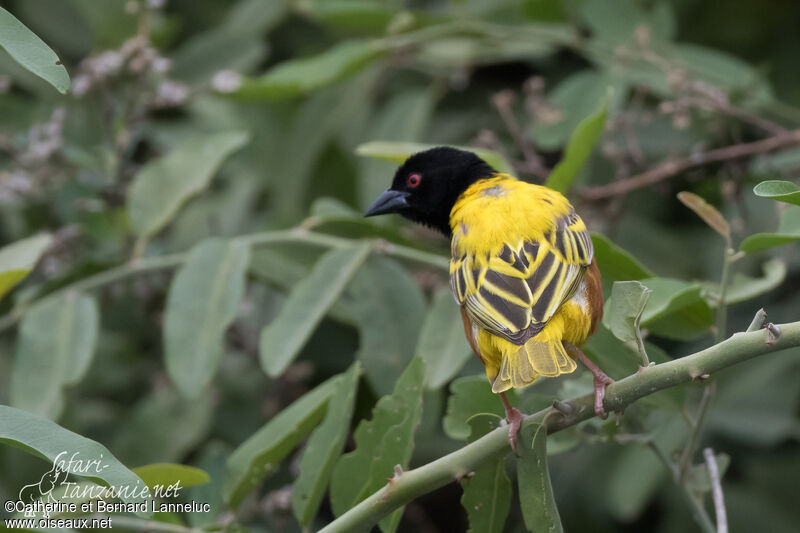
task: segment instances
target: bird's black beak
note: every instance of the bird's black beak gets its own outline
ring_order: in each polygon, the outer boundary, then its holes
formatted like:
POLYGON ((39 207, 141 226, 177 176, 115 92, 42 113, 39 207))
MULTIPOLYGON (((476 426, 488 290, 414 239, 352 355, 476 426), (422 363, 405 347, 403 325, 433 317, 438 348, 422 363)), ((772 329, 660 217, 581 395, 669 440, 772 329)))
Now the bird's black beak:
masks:
POLYGON ((367 217, 391 213, 395 213, 408 206, 407 198, 411 193, 388 189, 381 194, 367 210, 363 216, 367 217))

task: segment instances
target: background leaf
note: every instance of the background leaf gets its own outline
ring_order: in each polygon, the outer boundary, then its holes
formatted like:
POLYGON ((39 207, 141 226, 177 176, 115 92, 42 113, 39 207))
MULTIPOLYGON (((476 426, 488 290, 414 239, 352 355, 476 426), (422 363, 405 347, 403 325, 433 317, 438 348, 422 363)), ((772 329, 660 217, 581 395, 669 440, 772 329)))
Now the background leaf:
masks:
POLYGON ((167 369, 171 378, 186 397, 195 397, 201 393, 214 376, 222 354, 224 333, 235 317, 244 292, 245 276, 248 260, 247 244, 217 239, 202 242, 192 249, 185 263, 177 273, 169 291, 165 314, 164 340, 167 369))
POLYGON ((211 179, 226 158, 244 146, 249 140, 248 134, 240 131, 231 131, 202 136, 194 136, 184 141, 168 154, 145 165, 136 175, 130 189, 127 202, 132 225, 138 236, 148 236, 154 234, 164 227, 188 198, 207 187, 211 179))
MULTIPOLYGON (((787 272, 786 263, 780 259, 774 259, 764 263, 762 267, 764 276, 760 278, 754 278, 738 272, 734 273, 725 295, 725 303, 730 304, 743 302, 752 299, 776 289, 785 279, 787 272)), ((704 285, 713 300, 719 301, 719 284, 713 283, 708 283, 704 285)))
POLYGON ((769 180, 759 183, 754 187, 753 192, 758 196, 772 199, 797 205, 800 205, 800 186, 792 182, 779 180, 769 180))
POLYGON ((227 460, 224 482, 224 498, 234 510, 263 478, 271 474, 278 468, 280 460, 286 456, 301 440, 305 438, 322 419, 326 412, 328 402, 336 391, 342 378, 336 375, 306 394, 283 410, 236 448, 227 460))
POLYGON ((699 196, 686 190, 678 193, 677 197, 681 202, 693 211, 710 227, 726 239, 729 244, 731 240, 730 229, 729 224, 718 210, 699 196))
POLYGON ((331 251, 326 253, 315 266, 310 275, 294 287, 279 315, 261 331, 259 349, 261 364, 266 373, 273 377, 281 375, 297 356, 326 313, 335 302, 366 259, 371 249, 370 244, 364 243, 359 245, 331 251))
POLYGON ((158 484, 162 487, 162 491, 168 486, 177 484, 181 487, 189 487, 206 484, 210 481, 209 475, 204 471, 198 468, 185 465, 170 463, 154 463, 145 465, 133 469, 134 473, 153 491, 158 484))
POLYGON ((597 233, 592 233, 592 240, 596 259, 604 281, 619 281, 636 280, 654 277, 653 273, 630 253, 615 244, 606 237, 597 233))
POLYGON ((24 279, 34 267, 42 254, 52 241, 51 236, 47 234, 41 234, 23 239, 7 245, 0 249, 0 300, 10 290, 24 279))
POLYGON ((416 355, 420 357, 425 364, 426 372, 426 387, 433 389, 437 389, 457 375, 472 354, 471 350, 465 338, 463 325, 458 305, 454 302, 450 288, 443 288, 436 294, 433 303, 426 316, 418 341, 416 355))
POLYGON ((408 272, 393 261, 382 257, 374 256, 367 260, 354 279, 348 292, 347 303, 353 307, 352 311, 359 330, 360 346, 357 356, 364 366, 367 380, 378 394, 389 394, 393 389, 396 381, 413 357, 425 314, 426 304, 418 285, 408 272))
POLYGON ((0 441, 41 458, 53 465, 57 458, 68 460, 74 453, 76 459, 93 460, 101 461, 103 467, 99 473, 91 470, 92 476, 84 476, 85 472, 79 471, 80 465, 75 464, 70 472, 105 486, 118 487, 131 487, 128 494, 123 493, 120 498, 124 502, 134 503, 145 502, 150 506, 150 498, 142 496, 141 491, 133 491, 136 486, 142 487, 142 480, 115 458, 105 446, 67 430, 51 421, 34 414, 10 407, 0 405, 0 441))
POLYGON ((519 430, 517 448, 519 456, 517 463, 517 475, 520 503, 525 524, 529 531, 564 531, 554 497, 547 462, 546 442, 547 436, 546 427, 536 424, 531 424, 519 430))
POLYGON ((778 230, 774 233, 759 233, 751 235, 744 239, 740 245, 740 249, 746 253, 750 253, 773 247, 791 243, 800 240, 800 207, 796 206, 791 206, 783 210, 781 214, 778 230))
MULTIPOLYGON (((492 414, 503 417, 505 413, 501 399, 491 391, 491 386, 485 375, 460 377, 451 383, 450 388, 451 394, 448 399, 446 415, 443 420, 444 431, 450 438, 461 440, 467 439, 471 430, 468 421, 472 416, 483 413, 492 414)), ((514 390, 507 392, 507 397, 512 406, 518 406, 517 395, 514 390)))
POLYGON ((659 323, 676 317, 680 319, 680 327, 671 326, 666 330, 659 330, 661 334, 677 333, 690 334, 691 331, 705 331, 711 324, 713 320, 713 314, 709 306, 702 297, 702 287, 696 283, 690 283, 680 280, 664 278, 649 278, 641 281, 645 286, 652 291, 641 318, 641 324, 652 329, 658 327, 659 323))
POLYGON ((34 306, 26 315, 21 325, 14 366, 11 378, 11 401, 14 406, 53 419, 59 418, 64 406, 63 390, 66 386, 77 384, 85 374, 93 357, 98 336, 99 314, 95 300, 83 294, 72 292, 67 292, 61 295, 47 298, 34 306))
MULTIPOLYGON (((502 533, 510 507, 512 492, 511 484, 505 469, 505 456, 501 455, 479 466, 472 475, 461 480, 463 491, 461 503, 467 513, 470 526, 469 531, 475 533, 502 533)), ((472 442, 500 426, 502 418, 496 415, 482 414, 473 417, 468 421, 471 431, 468 442, 472 442)))
MULTIPOLYGON (((393 394, 380 399, 375 406, 371 420, 361 421, 354 435, 355 450, 342 456, 336 465, 331 482, 331 502, 334 512, 338 516, 385 484, 387 478, 392 477, 394 466, 398 464, 407 469, 414 445, 413 435, 420 421, 422 412, 422 395, 424 380, 424 366, 420 358, 414 358, 397 381, 393 394)), ((395 531, 403 510, 399 509, 380 521, 381 530, 387 533, 395 531)))
POLYGON ((19 64, 49 83, 64 95, 70 88, 70 79, 68 73, 58 57, 49 46, 5 9, 0 6, 0 47, 4 48, 19 64))
POLYGON ((332 475, 336 463, 340 456, 350 429, 350 424, 361 371, 360 363, 356 361, 338 383, 336 391, 332 394, 325 419, 311 435, 300 460, 300 474, 292 486, 292 506, 295 517, 302 526, 309 526, 317 512, 332 475))

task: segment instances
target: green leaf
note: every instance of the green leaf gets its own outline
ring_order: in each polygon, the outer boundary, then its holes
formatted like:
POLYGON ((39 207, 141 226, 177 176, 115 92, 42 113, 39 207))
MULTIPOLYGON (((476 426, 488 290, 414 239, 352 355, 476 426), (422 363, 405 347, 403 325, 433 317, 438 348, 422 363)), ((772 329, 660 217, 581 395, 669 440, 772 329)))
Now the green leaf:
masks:
POLYGON ((369 244, 363 243, 350 247, 328 251, 317 263, 309 276, 305 278, 293 288, 279 315, 261 331, 259 351, 262 369, 272 377, 280 376, 298 355, 322 319, 344 290, 368 256, 371 248, 369 244))
POLYGON ((426 368, 426 386, 431 389, 437 389, 452 379, 461 369, 467 361, 471 354, 471 350, 465 338, 464 329, 458 305, 454 302, 450 288, 443 288, 436 294, 433 304, 427 314, 418 340, 416 355, 422 359, 426 368))
MULTIPOLYGON (((470 477, 464 477, 461 481, 463 492, 461 503, 467 513, 470 527, 468 532, 477 533, 501 533, 509 511, 512 492, 511 484, 505 469, 505 456, 501 455, 479 466, 470 477)), ((468 421, 471 431, 468 442, 473 442, 484 435, 499 427, 502 417, 488 414, 481 414, 473 417, 468 421)))
POLYGON ((310 525, 317 512, 349 433, 350 426, 361 369, 360 364, 357 360, 344 375, 330 399, 327 414, 324 421, 312 434, 300 460, 300 473, 292 488, 292 506, 294 514, 300 524, 306 527, 310 525))
POLYGON ((352 306, 352 314, 357 324, 360 337, 360 345, 357 357, 363 363, 367 380, 378 394, 390 394, 396 381, 414 355, 426 308, 426 303, 417 283, 407 270, 394 261, 383 257, 371 256, 359 271, 348 289, 346 303, 352 306))
MULTIPOLYGON (((392 477, 394 466, 399 464, 403 469, 408 466, 414 446, 414 433, 420 421, 422 412, 422 395, 424 379, 424 366, 420 358, 414 358, 397 381, 393 393, 380 399, 373 410, 372 420, 362 420, 355 432, 355 450, 342 456, 334 470, 330 488, 331 502, 334 513, 339 516, 385 484, 387 478, 392 477)), ((379 522, 382 530, 386 533, 395 531, 403 510, 399 509, 379 522)))
MULTIPOLYGON (((701 295, 701 286, 696 283, 690 283, 682 280, 665 278, 650 278, 641 281, 652 292, 642 315, 641 321, 642 325, 648 326, 671 314, 682 312, 699 303, 705 304, 704 308, 708 307, 701 295)), ((702 327, 710 326, 712 317, 709 309, 708 313, 703 312, 701 316, 693 317, 697 326, 702 327)))
POLYGON ((800 207, 794 206, 790 206, 782 211, 778 229, 776 233, 759 233, 749 236, 742 241, 740 248, 743 252, 750 253, 768 248, 791 243, 800 240, 800 207))
POLYGON ((14 408, 0 405, 0 442, 17 448, 41 458, 61 469, 95 482, 106 487, 114 487, 120 494, 121 501, 129 503, 145 503, 149 509, 151 497, 142 495, 143 481, 116 459, 105 446, 70 431, 45 418, 14 408), (100 468, 85 470, 86 461, 100 461, 100 468), (73 463, 69 463, 69 459, 74 457, 73 463), (128 487, 128 491, 119 490, 128 487), (78 460, 84 461, 77 465, 78 460))
POLYGON ((756 195, 764 198, 768 198, 789 203, 796 205, 800 205, 800 186, 792 182, 779 180, 767 180, 756 185, 753 190, 756 195))
POLYGON ((677 194, 678 199, 685 205, 693 211, 710 227, 722 236, 729 244, 731 240, 730 229, 729 224, 718 210, 699 196, 693 193, 686 191, 682 191, 677 194))
POLYGON ((307 93, 355 74, 381 54, 380 48, 370 41, 362 40, 351 40, 338 43, 324 52, 312 57, 287 60, 275 66, 261 77, 243 80, 241 86, 230 94, 240 97, 264 100, 277 100, 289 98, 307 93))
MULTIPOLYGON (((441 145, 406 142, 373 141, 359 145, 356 149, 356 155, 378 158, 398 163, 402 163, 410 156, 418 152, 433 148, 441 145)), ((454 145, 447 145, 461 150, 470 151, 476 154, 497 170, 504 173, 514 173, 513 167, 501 154, 493 150, 454 145)))
MULTIPOLYGON (((504 409, 499 397, 491 391, 491 386, 485 375, 460 377, 451 383, 450 388, 451 394, 448 399, 446 416, 443 420, 444 433, 451 438, 460 440, 467 439, 470 433, 470 426, 467 421, 473 416, 482 413, 504 416, 504 409)), ((513 407, 518 405, 518 395, 512 391, 508 391, 507 396, 513 407)))
POLYGON ((644 347, 639 328, 642 314, 650 296, 651 290, 638 281, 614 282, 610 298, 606 302, 602 320, 604 325, 619 339, 624 342, 635 342, 639 350, 643 351, 644 347))
MULTIPOLYGON (((733 275, 725 295, 725 303, 730 304, 744 302, 773 290, 779 286, 785 280, 787 273, 786 263, 780 259, 773 259, 761 265, 765 276, 759 278, 755 278, 739 273, 733 275)), ((703 284, 713 304, 719 301, 719 284, 709 282, 703 284)))
POLYGON ((198 468, 181 464, 169 463, 152 463, 152 464, 141 466, 133 469, 133 472, 153 491, 156 486, 160 486, 164 489, 169 486, 177 483, 179 487, 189 487, 206 484, 210 482, 210 477, 206 472, 198 468))
POLYGON ((134 178, 128 196, 127 205, 134 231, 141 236, 150 236, 164 227, 187 199, 207 187, 212 177, 227 157, 244 146, 249 140, 248 133, 240 131, 233 131, 201 136, 194 136, 184 141, 165 156, 145 164, 134 178))
POLYGON ((17 344, 16 357, 11 379, 11 401, 14 406, 53 419, 57 418, 63 410, 63 388, 78 383, 86 372, 95 350, 99 327, 99 313, 94 298, 75 292, 67 292, 57 296, 49 297, 34 305, 23 319, 17 344))
POLYGON ((246 496, 255 489, 259 482, 277 469, 279 462, 316 427, 325 415, 329 400, 337 390, 342 377, 334 376, 321 384, 281 411, 238 447, 227 460, 223 489, 225 501, 234 509, 238 507, 246 496))
POLYGON ((562 159, 555 167, 545 183, 547 187, 566 194, 569 188, 595 147, 603 131, 608 113, 608 105, 605 101, 597 111, 581 120, 571 134, 562 159))
POLYGON ((621 341, 601 321, 596 331, 587 341, 583 348, 584 353, 596 362, 603 371, 615 380, 631 374, 637 368, 633 362, 639 362, 640 358, 634 347, 621 341))
POLYGON ((517 476, 519 491, 519 496, 524 522, 529 531, 561 532, 563 530, 555 501, 547 464, 547 456, 546 447, 547 431, 545 426, 538 424, 531 424, 521 429, 518 436, 517 448, 519 455, 517 462, 517 476))
POLYGON ((690 283, 682 280, 663 278, 652 278, 641 281, 653 291, 641 319, 641 324, 649 329, 653 333, 668 338, 679 340, 690 340, 696 337, 709 332, 714 318, 714 313, 707 301, 703 298, 703 286, 699 283, 690 283))
MULTIPOLYGON (((695 493, 704 493, 712 491, 712 485, 706 461, 692 466, 688 469, 686 482, 688 487, 695 493)), ((719 472, 720 482, 725 474, 730 464, 730 455, 723 453, 714 454, 715 456, 719 472)))
POLYGON ((210 382, 216 372, 223 350, 224 333, 235 317, 245 289, 245 275, 248 262, 248 248, 245 243, 215 239, 209 239, 198 244, 190 251, 185 263, 176 274, 168 293, 165 315, 164 336, 166 362, 168 373, 183 395, 196 398, 210 382))
POLYGON ((52 241, 52 237, 48 234, 39 234, 9 244, 0 249, 0 300, 4 297, 6 293, 19 283, 29 274, 36 264, 44 251, 52 241))
POLYGON ((26 69, 48 82, 62 94, 66 94, 70 86, 70 78, 65 68, 58 57, 52 49, 36 35, 6 10, 0 7, 0 47, 4 48, 12 58, 26 69))
POLYGON ((602 276, 604 280, 617 281, 638 280, 653 277, 654 273, 637 260, 634 256, 611 241, 603 235, 598 233, 594 233, 591 235, 594 248, 594 256, 601 271, 602 276))

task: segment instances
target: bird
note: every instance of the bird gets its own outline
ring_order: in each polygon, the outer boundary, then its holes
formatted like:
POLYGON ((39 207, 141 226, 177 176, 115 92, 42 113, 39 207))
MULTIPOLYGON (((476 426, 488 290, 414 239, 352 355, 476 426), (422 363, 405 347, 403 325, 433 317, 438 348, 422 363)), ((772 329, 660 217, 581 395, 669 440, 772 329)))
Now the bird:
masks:
POLYGON ((555 377, 573 372, 577 366, 575 359, 581 360, 594 376, 594 413, 606 419, 603 403, 606 386, 614 382, 601 369, 585 356, 580 348, 596 330, 604 311, 601 279, 588 229, 566 197, 552 189, 520 180, 509 174, 498 171, 473 152, 442 146, 412 154, 399 166, 389 188, 379 195, 365 213, 365 217, 396 213, 407 219, 434 229, 450 239, 449 283, 460 310, 467 342, 483 364, 493 392, 501 396, 509 426, 509 442, 516 453, 516 436, 523 418, 519 410, 511 406, 505 394, 509 389, 526 387, 541 377, 555 377))

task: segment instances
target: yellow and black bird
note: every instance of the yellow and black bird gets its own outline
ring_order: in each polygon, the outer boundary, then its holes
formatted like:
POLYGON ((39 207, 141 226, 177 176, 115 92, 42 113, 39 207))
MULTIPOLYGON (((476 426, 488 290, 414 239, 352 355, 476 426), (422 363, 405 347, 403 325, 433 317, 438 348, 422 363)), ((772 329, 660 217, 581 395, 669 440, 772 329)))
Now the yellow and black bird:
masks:
POLYGON ((473 153, 448 147, 438 147, 410 156, 397 171, 390 188, 381 194, 364 216, 395 213, 438 230, 451 239, 450 285, 461 312, 468 342, 485 367, 493 391, 501 395, 511 427, 509 437, 513 448, 522 415, 508 403, 504 391, 532 384, 540 376, 553 377, 576 370, 575 357, 581 359, 595 376, 595 412, 604 419, 603 398, 606 385, 613 382, 578 349, 595 330, 602 316, 603 302, 600 274, 593 256, 593 245, 585 224, 562 194, 545 187, 527 183, 497 171, 473 153))

